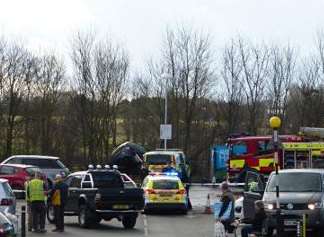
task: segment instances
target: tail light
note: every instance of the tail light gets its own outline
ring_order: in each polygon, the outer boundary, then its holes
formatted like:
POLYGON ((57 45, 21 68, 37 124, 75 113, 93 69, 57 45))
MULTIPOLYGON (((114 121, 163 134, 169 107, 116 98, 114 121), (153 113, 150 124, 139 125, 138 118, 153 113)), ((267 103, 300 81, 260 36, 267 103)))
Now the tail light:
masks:
POLYGON ((186 190, 185 189, 182 189, 178 190, 176 194, 181 194, 182 195, 186 194, 186 190))
POLYGON ((156 194, 156 192, 152 189, 147 189, 144 191, 148 194, 156 194))
POLYGON ((13 200, 11 199, 2 199, 1 202, 1 206, 11 206, 13 204, 13 200))

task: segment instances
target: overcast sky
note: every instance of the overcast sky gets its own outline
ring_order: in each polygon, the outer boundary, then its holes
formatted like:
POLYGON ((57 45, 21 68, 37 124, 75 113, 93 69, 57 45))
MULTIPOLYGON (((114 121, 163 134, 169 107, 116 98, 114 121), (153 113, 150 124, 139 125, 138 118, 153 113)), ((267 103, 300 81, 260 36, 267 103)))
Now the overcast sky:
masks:
POLYGON ((102 35, 108 35, 124 45, 128 49, 131 59, 133 70, 138 70, 150 56, 156 55, 161 45, 162 36, 167 26, 174 26, 184 24, 208 31, 211 35, 215 47, 221 47, 231 38, 239 34, 257 41, 265 41, 273 43, 285 43, 289 42, 299 47, 301 52, 307 52, 312 48, 316 32, 320 29, 324 29, 324 0, 0 0, 1 13, 0 18, 0 32, 8 36, 24 40, 28 47, 38 50, 42 48, 47 48, 67 57, 69 43, 72 33, 78 30, 92 28, 102 35))

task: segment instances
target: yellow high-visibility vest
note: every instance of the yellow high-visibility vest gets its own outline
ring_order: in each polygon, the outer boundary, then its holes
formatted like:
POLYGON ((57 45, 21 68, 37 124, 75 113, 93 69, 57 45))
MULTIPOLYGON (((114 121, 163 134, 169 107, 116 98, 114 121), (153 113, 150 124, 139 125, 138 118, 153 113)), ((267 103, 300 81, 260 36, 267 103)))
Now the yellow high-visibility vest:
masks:
POLYGON ((31 202, 36 201, 45 201, 44 187, 44 183, 42 180, 38 179, 34 179, 30 181, 28 185, 29 199, 31 202))

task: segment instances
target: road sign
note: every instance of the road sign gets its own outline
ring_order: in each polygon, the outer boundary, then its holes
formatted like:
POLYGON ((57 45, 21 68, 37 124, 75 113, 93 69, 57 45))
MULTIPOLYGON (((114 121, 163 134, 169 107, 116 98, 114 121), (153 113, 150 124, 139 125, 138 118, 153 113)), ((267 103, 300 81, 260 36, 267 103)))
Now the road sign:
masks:
POLYGON ((170 124, 161 124, 160 127, 160 139, 163 140, 168 140, 172 139, 172 125, 170 124))

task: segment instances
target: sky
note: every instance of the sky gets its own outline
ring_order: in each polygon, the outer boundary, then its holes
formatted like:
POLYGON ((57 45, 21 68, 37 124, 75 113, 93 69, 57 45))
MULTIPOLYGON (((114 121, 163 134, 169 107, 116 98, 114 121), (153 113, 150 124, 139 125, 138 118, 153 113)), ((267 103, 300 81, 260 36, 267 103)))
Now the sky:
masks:
POLYGON ((53 51, 62 56, 69 65, 69 47, 71 38, 75 32, 91 29, 95 31, 99 37, 109 37, 123 46, 128 50, 130 56, 132 71, 142 70, 149 58, 158 56, 162 43, 163 35, 167 27, 175 27, 183 25, 208 32, 211 36, 213 48, 220 49, 232 38, 241 35, 257 42, 265 41, 274 44, 293 44, 304 53, 310 52, 314 46, 314 41, 317 31, 324 29, 324 0, 0 0, 1 11, 0 18, 0 33, 7 37, 22 40, 28 48, 41 52, 45 50, 53 51))

